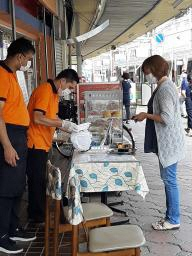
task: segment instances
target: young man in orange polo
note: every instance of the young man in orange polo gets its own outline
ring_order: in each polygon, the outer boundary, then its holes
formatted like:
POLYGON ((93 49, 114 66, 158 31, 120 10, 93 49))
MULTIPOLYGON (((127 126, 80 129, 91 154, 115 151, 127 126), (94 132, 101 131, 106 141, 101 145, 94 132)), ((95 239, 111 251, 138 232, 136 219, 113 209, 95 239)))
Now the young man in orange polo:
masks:
POLYGON ((14 241, 33 241, 36 237, 25 233, 19 226, 19 219, 18 214, 22 195, 24 191, 26 180, 27 141, 26 133, 29 125, 29 117, 26 105, 25 105, 22 92, 17 80, 16 71, 20 70, 24 71, 33 57, 35 50, 31 42, 23 38, 21 38, 12 42, 8 49, 8 54, 6 59, 0 62, 0 252, 11 254, 16 254, 22 252, 22 248, 17 246, 14 241))
POLYGON ((56 126, 69 132, 77 131, 77 125, 69 121, 62 120, 57 117, 59 100, 59 95, 61 95, 64 90, 74 89, 79 81, 78 75, 76 71, 72 69, 65 69, 53 80, 48 80, 47 82, 42 84, 35 89, 32 94, 29 102, 28 109, 30 117, 30 125, 28 131, 28 159, 27 164, 28 186, 28 217, 34 222, 44 222, 45 212, 46 184, 46 164, 49 151, 52 145, 52 140, 56 126))

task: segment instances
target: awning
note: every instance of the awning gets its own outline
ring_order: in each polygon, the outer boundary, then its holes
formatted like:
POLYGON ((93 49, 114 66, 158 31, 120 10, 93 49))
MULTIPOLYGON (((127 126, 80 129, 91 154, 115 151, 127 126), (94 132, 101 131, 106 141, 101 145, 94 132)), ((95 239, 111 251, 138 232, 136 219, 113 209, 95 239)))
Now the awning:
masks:
MULTIPOLYGON (((87 32, 97 25, 98 26, 108 19, 109 19, 110 24, 104 31, 82 43, 82 55, 84 59, 96 56, 102 53, 110 50, 112 46, 118 46, 132 41, 138 37, 153 29, 164 22, 177 15, 183 12, 185 12, 188 7, 192 6, 191 0, 120 0, 102 0, 98 1, 94 0, 83 0, 83 5, 81 0, 76 0, 74 3, 74 11, 79 14, 80 34, 87 32), (100 15, 99 10, 102 10, 102 14, 97 22, 97 18, 100 15), (101 4, 105 5, 103 9, 101 4), (97 24, 94 24, 96 20, 97 24)), ((75 21, 73 31, 75 36, 75 21)))

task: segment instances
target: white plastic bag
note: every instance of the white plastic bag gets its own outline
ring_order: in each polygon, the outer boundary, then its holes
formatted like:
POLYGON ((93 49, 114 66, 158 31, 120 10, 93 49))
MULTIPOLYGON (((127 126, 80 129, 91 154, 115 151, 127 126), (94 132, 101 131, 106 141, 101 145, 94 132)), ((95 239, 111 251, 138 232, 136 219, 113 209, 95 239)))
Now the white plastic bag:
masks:
POLYGON ((83 131, 87 131, 89 128, 91 124, 92 123, 84 123, 77 125, 78 132, 83 131))
POLYGON ((86 151, 90 149, 90 147, 92 140, 91 141, 92 137, 92 136, 90 132, 88 131, 81 131, 77 133, 73 132, 71 135, 71 141, 75 149, 79 151, 86 151))

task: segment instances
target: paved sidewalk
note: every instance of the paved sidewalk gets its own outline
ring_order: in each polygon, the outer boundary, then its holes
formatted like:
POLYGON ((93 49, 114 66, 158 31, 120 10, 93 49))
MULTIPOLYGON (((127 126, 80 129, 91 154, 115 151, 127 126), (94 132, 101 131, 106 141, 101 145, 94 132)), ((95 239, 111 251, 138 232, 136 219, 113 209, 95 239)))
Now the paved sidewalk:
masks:
MULTIPOLYGON (((146 245, 142 248, 142 256, 192 256, 192 156, 192 137, 186 137, 187 147, 187 151, 186 158, 179 165, 179 171, 178 176, 181 193, 181 228, 177 231, 154 231, 151 227, 151 222, 153 222, 164 216, 165 206, 164 188, 159 175, 159 170, 157 158, 154 154, 143 154, 143 147, 144 131, 145 123, 138 123, 133 128, 133 132, 135 136, 137 149, 136 158, 141 161, 150 191, 150 193, 146 196, 146 200, 144 201, 141 196, 132 191, 124 192, 120 198, 113 195, 109 196, 109 201, 118 201, 123 199, 126 203, 122 206, 118 206, 118 208, 126 209, 131 223, 140 225, 144 232, 147 241, 146 245)), ((29 231, 37 234, 38 239, 32 243, 28 244, 23 244, 25 251, 19 255, 28 256, 39 256, 44 254, 44 230, 43 226, 36 226, 26 223, 26 200, 24 197, 22 212, 22 219, 29 231)), ((70 234, 66 234, 61 237, 59 248, 59 255, 67 256, 71 255, 71 239, 70 234)), ((126 218, 120 214, 115 213, 112 221, 122 220, 126 218)), ((66 166, 65 160, 58 155, 60 166, 66 166)), ((99 200, 99 196, 92 198, 92 200, 99 200)), ((0 256, 6 255, 0 253, 0 256)))
MULTIPOLYGON (((192 156, 192 137, 186 136, 187 148, 186 158, 179 165, 178 179, 179 181, 181 196, 181 226, 180 230, 174 231, 154 231, 151 227, 151 222, 153 222, 164 216, 165 208, 165 203, 164 188, 159 175, 158 161, 156 156, 153 154, 143 154, 143 147, 144 133, 145 123, 139 123, 134 125, 133 132, 135 135, 137 149, 136 158, 141 161, 150 191, 150 192, 146 197, 145 201, 135 193, 127 192, 129 193, 123 193, 123 199, 128 202, 121 208, 128 209, 131 223, 137 223, 142 227, 147 241, 146 245, 142 250, 142 255, 151 256, 192 256, 192 156)), ((183 123, 187 123, 185 119, 183 123)))

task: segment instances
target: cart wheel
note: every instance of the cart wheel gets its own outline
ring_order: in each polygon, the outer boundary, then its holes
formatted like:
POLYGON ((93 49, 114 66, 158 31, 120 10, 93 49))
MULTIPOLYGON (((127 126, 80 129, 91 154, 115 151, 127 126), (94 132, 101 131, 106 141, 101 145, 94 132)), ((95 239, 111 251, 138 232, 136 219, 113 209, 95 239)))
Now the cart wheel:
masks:
POLYGON ((73 153, 73 145, 70 143, 56 142, 55 144, 57 149, 61 155, 63 155, 65 157, 71 157, 73 153))
POLYGON ((124 124, 123 123, 123 128, 127 133, 129 136, 131 140, 132 150, 132 154, 136 154, 135 153, 136 150, 135 143, 132 133, 131 129, 130 129, 124 124))

